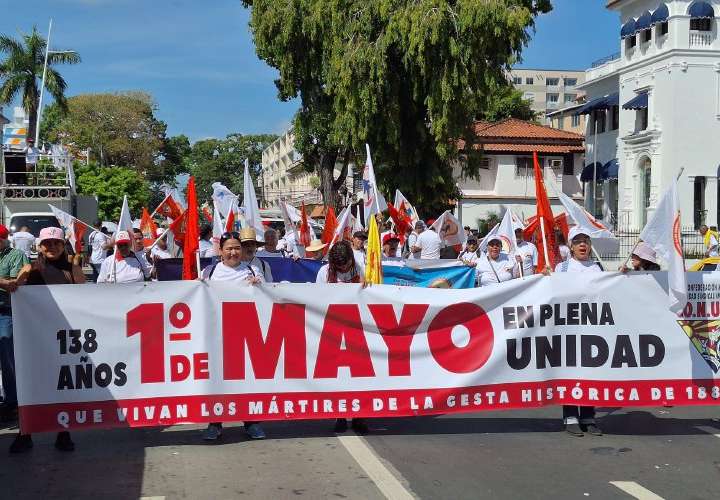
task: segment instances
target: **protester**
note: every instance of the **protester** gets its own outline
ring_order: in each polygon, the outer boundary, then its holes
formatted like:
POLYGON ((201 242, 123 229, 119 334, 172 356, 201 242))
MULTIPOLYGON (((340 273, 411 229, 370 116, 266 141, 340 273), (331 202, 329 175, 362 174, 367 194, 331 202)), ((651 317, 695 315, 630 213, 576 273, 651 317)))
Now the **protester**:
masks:
MULTIPOLYGON (((592 245, 590 236, 582 232, 576 225, 569 232, 571 258, 556 265, 555 272, 584 273, 598 273, 603 271, 602 266, 591 259, 592 245)), ((595 417, 595 407, 587 406, 563 405, 563 418, 566 430, 570 434, 574 436, 582 436, 586 432, 592 435, 601 436, 602 432, 596 424, 595 417)))
MULTIPOLYGON (((255 230, 251 228, 244 228, 239 232, 228 232, 223 234, 219 244, 222 261, 207 267, 202 271, 202 277, 207 280, 229 282, 246 285, 256 285, 273 282, 270 266, 256 257, 258 243, 255 230)), ((249 422, 245 421, 243 426, 251 439, 265 439, 266 436, 259 422, 249 422)), ((203 439, 210 441, 216 441, 222 434, 222 423, 214 422, 209 424, 203 435, 203 439)))
POLYGON ((420 259, 421 251, 413 251, 418 237, 426 228, 424 221, 418 220, 415 224, 413 230, 408 237, 406 242, 407 248, 407 254, 406 258, 411 259, 420 259))
POLYGON ((17 286, 16 279, 22 268, 29 263, 28 257, 20 250, 11 248, 9 238, 9 231, 4 225, 0 225, 0 369, 4 394, 4 400, 0 410, 0 420, 12 420, 17 410, 17 401, 13 341, 13 326, 10 293, 16 290, 17 286))
POLYGON ((570 250, 567 244, 564 234, 560 231, 556 231, 555 236, 556 241, 558 245, 560 256, 562 261, 567 261, 570 257, 570 250))
MULTIPOLYGON (((391 220, 387 220, 384 224, 384 231, 380 235, 380 240, 383 241, 387 235, 392 234, 397 237, 398 235, 394 233, 392 229, 393 225, 391 220)), ((402 258, 402 250, 398 244, 396 248, 396 253, 394 257, 402 258)), ((399 236, 398 238, 398 242, 399 244, 399 236)))
POLYGON ((24 225, 17 231, 13 233, 11 237, 12 247, 21 251, 29 258, 31 257, 32 250, 35 244, 36 237, 30 232, 28 226, 24 225))
POLYGON ((480 252, 478 252, 478 240, 474 235, 469 235, 464 249, 457 258, 466 265, 470 267, 476 267, 478 260, 480 257, 480 252))
POLYGON ((479 286, 485 286, 508 281, 519 276, 518 266, 510 258, 507 253, 502 252, 502 241, 499 236, 493 236, 487 243, 487 250, 484 259, 478 259, 476 267, 477 271, 479 286))
POLYGON ((37 165, 40 153, 40 151, 35 147, 34 140, 35 139, 29 138, 26 141, 26 147, 24 151, 28 185, 33 185, 37 183, 37 165))
POLYGON ((382 262, 402 262, 402 258, 397 256, 400 239, 396 234, 390 232, 385 234, 382 239, 383 248, 382 251, 382 262))
MULTIPOLYGON (((411 249, 413 253, 419 252, 419 258, 424 260, 429 259, 439 259, 442 243, 439 236, 432 228, 425 230, 424 225, 420 231, 416 223, 416 230, 419 230, 418 235, 411 249)), ((428 221, 427 227, 432 226, 431 221, 428 221)))
MULTIPOLYGON (((18 275, 17 280, 17 286, 32 285, 84 284, 85 278, 81 266, 75 263, 71 263, 66 252, 64 233, 62 229, 55 227, 46 227, 40 231, 38 243, 38 258, 34 263, 25 265, 18 275)), ((33 445, 31 435, 19 432, 10 447, 10 453, 17 453, 31 449, 33 445)), ((74 451, 74 444, 68 431, 62 431, 57 434, 55 447, 62 451, 74 451)))
POLYGON ((534 274, 538 263, 538 251, 536 246, 532 242, 525 241, 522 227, 515 229, 515 234, 517 245, 515 256, 518 263, 522 265, 522 275, 526 276, 534 274))
POLYGON ((157 239, 154 245, 150 251, 153 263, 154 264, 159 260, 168 259, 173 257, 171 253, 168 250, 167 235, 162 234, 165 232, 163 229, 157 228, 156 235, 157 239))
POLYGON ((624 265, 619 269, 623 272, 627 272, 628 270, 639 271, 659 271, 661 268, 657 261, 656 253, 650 246, 643 242, 639 242, 632 253, 630 260, 632 268, 630 269, 624 265))
POLYGON ((107 250, 112 247, 109 236, 104 231, 100 220, 97 220, 94 225, 94 229, 88 237, 88 242, 90 249, 90 255, 89 262, 93 272, 93 281, 97 281, 99 274, 100 268, 107 254, 107 250))
POLYGON ((359 267, 362 275, 364 275, 365 267, 365 247, 367 240, 367 233, 363 231, 355 231, 353 234, 352 244, 352 248, 355 260, 359 267))
POLYGON ((288 255, 287 251, 283 248, 278 248, 279 241, 277 231, 271 228, 264 231, 264 247, 256 252, 256 256, 260 258, 265 257, 287 257, 288 255))
MULTIPOLYGON (((355 259, 353 247, 346 241, 340 241, 331 248, 328 254, 328 264, 324 265, 318 272, 316 279, 316 283, 355 283, 364 284, 364 278, 359 265, 355 259)), ((352 429, 361 434, 365 434, 369 431, 364 419, 352 418, 352 429)), ((335 424, 334 431, 338 433, 346 432, 347 428, 347 423, 346 419, 337 419, 335 424)))
POLYGON ((216 256, 215 248, 211 240, 212 236, 212 226, 205 224, 200 228, 200 235, 199 250, 200 258, 205 258, 212 257, 216 256))
POLYGON ((146 281, 151 276, 151 267, 144 258, 141 260, 137 253, 132 251, 131 244, 131 237, 127 231, 118 231, 115 236, 115 244, 117 248, 118 255, 117 257, 113 254, 105 258, 101 266, 98 278, 96 283, 129 283, 146 281))
POLYGON ((319 239, 313 239, 310 244, 304 248, 305 258, 320 261, 324 259, 324 249, 328 246, 319 239))
POLYGON ((703 242, 706 250, 705 255, 707 257, 717 257, 719 254, 719 244, 718 239, 719 237, 717 232, 709 229, 707 225, 703 225, 699 227, 699 232, 703 237, 703 242))

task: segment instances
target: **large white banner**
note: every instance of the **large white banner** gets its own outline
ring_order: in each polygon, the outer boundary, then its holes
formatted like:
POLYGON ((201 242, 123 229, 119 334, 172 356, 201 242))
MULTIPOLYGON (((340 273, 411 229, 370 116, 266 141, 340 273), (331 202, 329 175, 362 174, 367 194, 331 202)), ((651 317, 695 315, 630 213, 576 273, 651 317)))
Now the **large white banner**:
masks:
POLYGON ((720 273, 689 273, 689 303, 680 317, 667 310, 666 273, 623 275, 603 272, 597 275, 534 276, 480 289, 442 290, 386 286, 279 284, 250 287, 206 282, 172 282, 108 285, 23 286, 13 297, 14 330, 21 425, 24 432, 116 426, 167 425, 188 422, 422 415, 490 409, 531 408, 546 405, 569 404, 615 406, 717 404, 720 399, 718 344, 720 321, 720 273))

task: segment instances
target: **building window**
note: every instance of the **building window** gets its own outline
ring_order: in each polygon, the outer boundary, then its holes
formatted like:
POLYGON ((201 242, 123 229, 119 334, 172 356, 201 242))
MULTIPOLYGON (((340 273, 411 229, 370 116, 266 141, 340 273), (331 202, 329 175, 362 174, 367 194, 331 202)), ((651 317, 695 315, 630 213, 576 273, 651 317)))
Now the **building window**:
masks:
POLYGON ((651 41, 652 37, 652 30, 650 29, 646 29, 641 32, 641 42, 644 43, 651 41))
POLYGON ((706 214, 705 205, 706 178, 703 176, 697 176, 694 180, 694 219, 694 225, 696 229, 705 223, 706 214))
POLYGON ((525 81, 526 83, 526 85, 533 85, 534 83, 534 78, 532 77, 526 77, 525 81))
POLYGON ((647 218, 650 207, 651 183, 651 161, 649 158, 645 158, 641 164, 642 185, 641 186, 642 190, 641 203, 641 225, 644 227, 647 222, 647 218))
POLYGON ((612 109, 612 130, 618 130, 619 128, 619 106, 613 106, 612 109))
POLYGON ((636 115, 637 131, 642 131, 647 130, 648 126, 648 108, 643 108, 645 109, 640 109, 636 111, 636 115))
POLYGON ((706 18, 695 18, 690 20, 690 30, 697 31, 712 31, 711 23, 712 19, 706 18))
POLYGON ((636 36, 634 35, 627 38, 626 39, 626 51, 635 47, 637 42, 636 40, 636 36))
POLYGON ((658 27, 658 32, 659 36, 663 36, 668 34, 669 30, 669 25, 667 21, 666 22, 660 23, 658 27))
POLYGON ((559 94, 555 93, 548 93, 547 92, 546 97, 547 102, 553 103, 557 103, 559 99, 559 94))
POLYGON ((606 110, 593 110, 594 128, 590 131, 593 133, 597 132, 599 134, 605 132, 606 122, 606 110))
POLYGON ((534 102, 535 96, 535 94, 531 92, 525 92, 522 98, 531 102, 534 102))
POLYGON ((565 78, 564 81, 564 85, 567 87, 573 87, 577 85, 577 78, 565 78))
POLYGON ((564 161, 563 162, 563 175, 570 176, 575 176, 573 161, 572 161, 574 157, 570 156, 571 157, 566 157, 564 161))
POLYGON ((564 128, 564 118, 561 116, 559 116, 555 119, 552 120, 556 123, 555 124, 554 128, 556 128, 560 130, 563 130, 564 128))
POLYGON ((547 78, 546 81, 546 85, 549 86, 558 86, 559 84, 559 78, 547 78))
POLYGON ((513 84, 516 85, 521 85, 522 83, 522 78, 520 77, 513 77, 513 84))
POLYGON ((483 158, 480 160, 479 167, 479 168, 484 169, 490 169, 491 165, 491 159, 489 158, 483 158))
POLYGON ((515 176, 518 177, 523 178, 527 177, 532 178, 534 177, 534 173, 533 160, 531 157, 520 157, 516 157, 516 161, 515 176))
POLYGON ((576 94, 565 94, 564 97, 564 102, 567 103, 574 103, 577 97, 576 94))
POLYGON ((580 116, 578 115, 573 115, 571 119, 572 128, 573 127, 579 127, 580 125, 580 116))

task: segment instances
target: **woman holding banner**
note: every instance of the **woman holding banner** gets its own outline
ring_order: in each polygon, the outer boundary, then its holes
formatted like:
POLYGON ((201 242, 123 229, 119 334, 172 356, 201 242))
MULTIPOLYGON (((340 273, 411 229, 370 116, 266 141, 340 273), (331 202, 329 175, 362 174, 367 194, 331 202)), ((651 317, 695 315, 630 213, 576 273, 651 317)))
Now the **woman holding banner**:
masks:
MULTIPOLYGON (((86 282, 81 266, 69 259, 66 249, 64 232, 61 228, 53 227, 47 227, 40 230, 38 246, 39 251, 37 260, 31 264, 24 266, 17 278, 18 286, 27 285, 81 284, 86 282)), ((24 434, 20 431, 11 445, 10 452, 15 453, 26 451, 33 447, 31 434, 24 434)), ((74 451, 74 444, 68 431, 58 432, 55 444, 56 449, 63 451, 74 451)))
MULTIPOLYGON (((578 226, 574 226, 569 232, 570 252, 570 258, 556 265, 555 272, 582 273, 596 273, 604 271, 602 266, 591 258, 592 244, 590 236, 584 233, 578 226)), ((587 406, 563 405, 563 418, 567 432, 574 436, 583 436, 585 432, 597 436, 603 435, 601 429, 596 425, 595 416, 595 407, 587 406)))
MULTIPOLYGON (((222 235, 219 242, 221 261, 205 268, 202 273, 202 277, 207 280, 240 283, 247 285, 258 285, 264 283, 269 283, 273 281, 270 266, 256 257, 257 248, 262 242, 257 241, 256 233, 253 228, 244 228, 239 232, 227 232, 222 235)), ((251 439, 265 439, 266 436, 259 422, 252 422, 244 421, 244 427, 251 439)), ((203 439, 210 441, 216 441, 222 434, 222 423, 214 422, 209 424, 203 435, 203 439)))
POLYGON ((487 244, 486 258, 479 258, 476 265, 479 286, 484 286, 504 282, 519 277, 519 273, 518 266, 506 253, 502 252, 502 239, 498 236, 492 236, 487 244))

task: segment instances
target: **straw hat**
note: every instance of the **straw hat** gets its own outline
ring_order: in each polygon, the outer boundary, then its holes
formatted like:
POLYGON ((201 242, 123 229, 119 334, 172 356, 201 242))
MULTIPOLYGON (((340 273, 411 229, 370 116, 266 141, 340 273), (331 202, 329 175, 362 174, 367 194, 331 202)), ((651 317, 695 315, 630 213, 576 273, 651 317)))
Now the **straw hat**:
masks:
POLYGON ((308 252, 316 252, 321 250, 325 248, 327 245, 320 240, 319 239, 315 239, 311 241, 310 245, 306 246, 305 249, 308 252))

